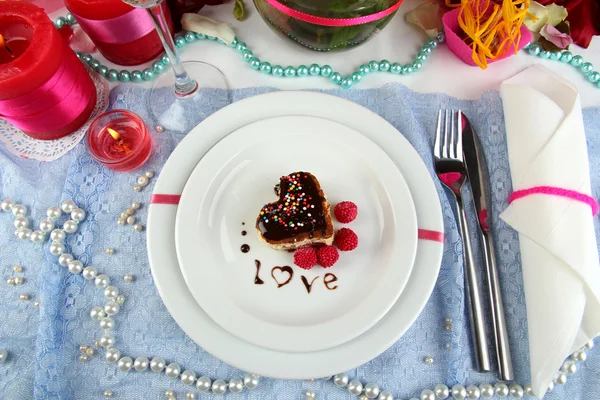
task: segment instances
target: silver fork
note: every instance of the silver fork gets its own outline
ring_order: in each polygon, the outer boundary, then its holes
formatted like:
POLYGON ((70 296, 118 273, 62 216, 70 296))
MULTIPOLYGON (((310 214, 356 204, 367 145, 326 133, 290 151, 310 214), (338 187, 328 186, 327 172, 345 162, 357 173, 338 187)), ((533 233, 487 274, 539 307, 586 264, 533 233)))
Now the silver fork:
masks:
POLYGON ((438 115, 434 152, 436 174, 442 183, 452 191, 456 204, 459 228, 462 239, 468 302, 469 301, 473 343, 475 347, 475 359, 477 369, 481 372, 491 371, 486 331, 480 290, 477 281, 477 272, 472 250, 462 194, 462 188, 466 181, 466 169, 463 158, 462 139, 462 116, 461 111, 450 110, 440 111, 438 115))

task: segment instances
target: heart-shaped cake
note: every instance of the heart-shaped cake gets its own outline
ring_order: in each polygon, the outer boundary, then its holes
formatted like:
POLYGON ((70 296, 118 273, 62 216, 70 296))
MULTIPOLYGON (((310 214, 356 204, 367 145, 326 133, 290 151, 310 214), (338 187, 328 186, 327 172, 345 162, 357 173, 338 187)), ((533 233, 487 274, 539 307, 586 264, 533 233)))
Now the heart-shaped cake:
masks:
POLYGON ((266 204, 262 207, 256 221, 256 229, 261 240, 271 247, 280 250, 294 250, 303 246, 321 244, 332 245, 334 234, 334 230, 330 212, 330 206, 318 180, 315 176, 307 172, 294 172, 294 173, 281 177, 279 185, 274 188, 279 197, 277 202, 266 204))

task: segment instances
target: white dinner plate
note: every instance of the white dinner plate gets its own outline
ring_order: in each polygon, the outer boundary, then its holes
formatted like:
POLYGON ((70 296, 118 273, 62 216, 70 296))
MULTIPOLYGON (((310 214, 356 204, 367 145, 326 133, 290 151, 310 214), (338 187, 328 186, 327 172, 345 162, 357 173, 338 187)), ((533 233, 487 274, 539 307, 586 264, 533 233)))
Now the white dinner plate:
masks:
POLYGON ((201 158, 220 140, 232 132, 250 123, 277 116, 304 115, 320 117, 341 123, 358 131, 386 151, 404 176, 414 201, 419 229, 434 232, 443 232, 443 219, 438 195, 430 173, 415 149, 392 125, 368 109, 349 101, 323 93, 286 91, 265 94, 238 101, 211 115, 189 133, 174 151, 163 168, 154 188, 154 203, 149 206, 147 241, 150 264, 156 286, 167 308, 180 327, 199 345, 214 356, 240 369, 270 377, 288 379, 307 379, 327 376, 356 367, 376 357, 396 342, 413 323, 429 299, 438 275, 443 249, 443 243, 424 239, 418 241, 416 258, 409 280, 396 303, 373 327, 357 337, 339 346, 315 352, 301 353, 275 351, 251 344, 227 332, 212 320, 197 303, 187 286, 177 260, 175 237, 176 204, 190 175, 201 158))
POLYGON ((279 351, 300 352, 318 351, 345 343, 371 328, 394 304, 408 280, 416 252, 417 228, 415 211, 410 192, 397 167, 384 151, 364 136, 344 125, 321 118, 302 116, 288 116, 267 119, 249 124, 228 135, 206 153, 187 180, 177 211, 176 242, 179 263, 188 287, 201 308, 218 324, 228 332, 255 345, 279 351), (317 266, 308 271, 293 265, 293 253, 274 250, 259 241, 254 225, 259 212, 265 203, 277 200, 273 188, 281 176, 297 171, 309 171, 317 177, 331 204, 349 199, 359 206, 359 217, 348 226, 359 235, 359 247, 351 252, 342 252, 336 265, 327 269, 317 266), (241 245, 249 246, 249 252, 241 252, 241 245), (258 276, 254 260, 261 262, 258 276), (280 266, 292 268, 283 271, 280 266), (257 275, 261 284, 255 284, 257 275), (325 284, 337 278, 334 284, 325 284))

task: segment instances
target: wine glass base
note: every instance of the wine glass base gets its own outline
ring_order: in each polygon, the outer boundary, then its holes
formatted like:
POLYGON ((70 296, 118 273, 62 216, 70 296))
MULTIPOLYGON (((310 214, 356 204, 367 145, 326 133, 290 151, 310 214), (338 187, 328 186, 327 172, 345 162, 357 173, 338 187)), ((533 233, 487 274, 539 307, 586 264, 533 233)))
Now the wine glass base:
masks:
POLYGON ((187 61, 182 63, 189 76, 197 82, 198 88, 192 93, 186 96, 177 95, 174 88, 175 77, 172 71, 165 71, 156 79, 147 99, 147 103, 150 115, 155 123, 172 132, 186 134, 206 117, 205 112, 209 109, 214 109, 215 102, 220 108, 230 103, 230 96, 226 79, 223 73, 216 67, 206 63, 197 61, 187 61), (212 107, 207 107, 208 103, 212 103, 212 107))

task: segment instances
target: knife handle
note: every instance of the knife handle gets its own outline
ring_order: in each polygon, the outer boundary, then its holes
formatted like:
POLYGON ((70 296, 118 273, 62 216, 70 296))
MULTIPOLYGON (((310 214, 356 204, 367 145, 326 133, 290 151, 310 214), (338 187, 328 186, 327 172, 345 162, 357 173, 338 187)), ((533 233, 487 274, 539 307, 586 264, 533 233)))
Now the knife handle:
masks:
POLYGON ((471 245, 469 231, 462 197, 459 192, 455 197, 457 206, 460 233, 462 238, 467 295, 470 311, 472 333, 472 337, 475 349, 476 369, 481 372, 488 372, 491 370, 487 337, 481 295, 477 280, 477 272, 471 245))
POLYGON ((509 381, 514 379, 514 375, 505 316, 497 266, 495 260, 495 253, 492 241, 489 233, 482 228, 480 230, 483 246, 484 258, 486 265, 486 271, 492 315, 496 353, 499 370, 499 379, 505 381, 509 381))

